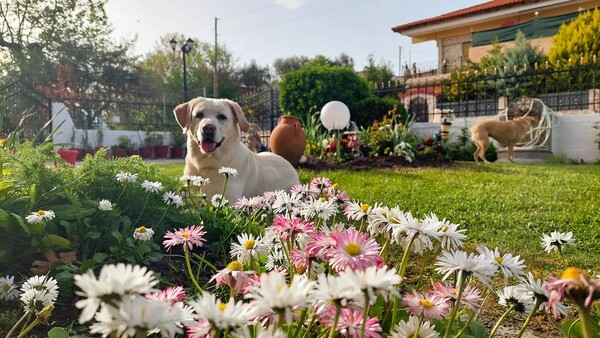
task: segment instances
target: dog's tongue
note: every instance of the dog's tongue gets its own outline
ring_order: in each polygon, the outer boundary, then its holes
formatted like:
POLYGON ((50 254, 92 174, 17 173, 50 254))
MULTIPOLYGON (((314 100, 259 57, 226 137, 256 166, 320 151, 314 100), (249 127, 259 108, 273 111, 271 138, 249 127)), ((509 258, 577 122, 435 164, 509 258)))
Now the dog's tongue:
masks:
POLYGON ((207 153, 211 153, 212 152, 216 149, 218 143, 206 141, 202 141, 201 144, 201 145, 203 152, 207 153))

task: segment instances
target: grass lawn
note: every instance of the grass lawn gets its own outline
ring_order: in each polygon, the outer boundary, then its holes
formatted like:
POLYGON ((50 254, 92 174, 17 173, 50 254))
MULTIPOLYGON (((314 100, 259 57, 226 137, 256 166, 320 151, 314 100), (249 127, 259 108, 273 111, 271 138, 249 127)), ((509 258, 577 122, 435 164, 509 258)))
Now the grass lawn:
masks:
MULTIPOLYGON (((524 257, 528 269, 542 273, 563 270, 568 265, 583 268, 593 273, 600 273, 600 165, 569 165, 565 164, 527 165, 502 164, 478 165, 471 163, 461 163, 455 167, 394 170, 380 169, 362 172, 340 170, 317 172, 300 170, 300 175, 302 183, 318 176, 329 177, 348 193, 350 197, 372 205, 378 203, 391 207, 398 205, 401 209, 421 218, 432 212, 467 229, 468 247, 472 248, 479 243, 524 257), (563 261, 557 253, 546 254, 541 245, 541 235, 552 231, 573 232, 577 242, 577 247, 567 247, 563 261)), ((161 166, 168 173, 176 177, 182 174, 184 164, 166 164, 161 166)))

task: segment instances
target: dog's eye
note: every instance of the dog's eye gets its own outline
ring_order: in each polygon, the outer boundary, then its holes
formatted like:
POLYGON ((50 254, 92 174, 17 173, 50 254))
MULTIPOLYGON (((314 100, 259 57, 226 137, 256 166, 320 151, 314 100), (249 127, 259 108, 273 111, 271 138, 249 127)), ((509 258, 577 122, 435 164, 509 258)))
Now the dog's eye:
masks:
POLYGON ((227 120, 227 116, 223 114, 219 114, 218 116, 217 114, 217 119, 221 120, 222 121, 227 120))
POLYGON ((195 115, 196 118, 201 119, 204 117, 204 113, 202 112, 197 112, 195 115))

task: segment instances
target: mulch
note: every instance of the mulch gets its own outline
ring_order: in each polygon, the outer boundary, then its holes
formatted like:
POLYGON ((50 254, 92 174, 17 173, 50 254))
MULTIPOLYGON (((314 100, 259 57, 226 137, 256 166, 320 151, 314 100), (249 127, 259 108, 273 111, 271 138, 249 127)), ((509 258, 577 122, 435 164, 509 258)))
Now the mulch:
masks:
POLYGON ((305 161, 298 164, 298 168, 315 171, 340 170, 340 169, 356 171, 361 171, 386 168, 393 169, 407 168, 440 167, 451 167, 456 165, 456 163, 438 156, 430 155, 418 155, 411 163, 402 157, 395 156, 359 157, 353 158, 338 164, 335 158, 329 157, 320 158, 311 154, 305 161))

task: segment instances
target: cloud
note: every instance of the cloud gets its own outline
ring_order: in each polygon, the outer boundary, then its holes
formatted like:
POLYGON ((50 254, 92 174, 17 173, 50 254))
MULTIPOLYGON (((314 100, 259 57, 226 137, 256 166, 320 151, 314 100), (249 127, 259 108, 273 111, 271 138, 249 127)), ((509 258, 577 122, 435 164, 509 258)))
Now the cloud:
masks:
POLYGON ((302 5, 304 0, 276 0, 276 4, 280 5, 286 9, 291 10, 295 9, 301 6, 302 5))

